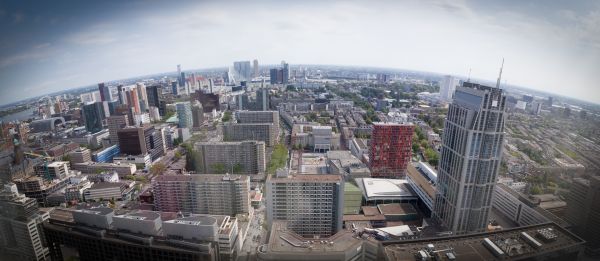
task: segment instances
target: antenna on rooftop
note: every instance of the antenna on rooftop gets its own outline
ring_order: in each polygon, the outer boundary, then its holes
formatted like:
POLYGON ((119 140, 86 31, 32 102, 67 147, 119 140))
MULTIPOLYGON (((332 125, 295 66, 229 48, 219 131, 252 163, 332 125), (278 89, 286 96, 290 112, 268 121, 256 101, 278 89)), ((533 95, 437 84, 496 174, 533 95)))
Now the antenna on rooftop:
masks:
POLYGON ((496 88, 498 88, 499 90, 500 86, 501 79, 503 68, 504 63, 504 59, 503 57, 502 63, 499 74, 497 81, 496 88))
POLYGON ((467 82, 470 82, 471 72, 471 68, 469 68, 469 70, 467 82))

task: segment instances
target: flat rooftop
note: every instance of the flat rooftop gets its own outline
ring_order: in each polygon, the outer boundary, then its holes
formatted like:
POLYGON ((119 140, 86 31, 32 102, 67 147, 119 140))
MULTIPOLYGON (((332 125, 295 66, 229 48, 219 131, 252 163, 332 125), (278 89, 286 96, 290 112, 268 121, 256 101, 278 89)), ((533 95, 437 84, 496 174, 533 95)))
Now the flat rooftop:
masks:
POLYGON ((411 204, 405 203, 393 203, 389 204, 379 204, 377 207, 381 213, 381 214, 386 215, 404 215, 417 214, 417 212, 415 208, 411 204))
POLYGON ((547 223, 538 225, 470 235, 402 241, 385 241, 381 243, 385 246, 384 252, 388 260, 420 260, 418 257, 419 251, 426 251, 432 245, 437 252, 432 255, 438 258, 433 260, 448 260, 448 252, 456 257, 456 260, 505 260, 524 259, 559 250, 583 245, 584 241, 554 223, 547 223), (487 247, 484 244, 485 239, 489 239, 503 254, 498 257, 487 247), (524 232, 538 244, 533 243, 520 233, 524 232))
POLYGON ((355 180, 361 191, 362 189, 363 195, 367 201, 376 200, 404 200, 415 199, 417 198, 409 188, 406 180, 394 179, 368 178, 360 178, 355 180))
POLYGON ((352 232, 345 230, 341 230, 337 233, 329 237, 325 238, 314 239, 304 238, 301 236, 288 229, 286 222, 278 222, 273 223, 270 235, 269 242, 262 250, 269 254, 276 254, 280 253, 284 254, 297 253, 301 253, 304 255, 316 256, 323 255, 324 252, 344 252, 349 249, 359 247, 362 245, 362 239, 355 238, 352 232))

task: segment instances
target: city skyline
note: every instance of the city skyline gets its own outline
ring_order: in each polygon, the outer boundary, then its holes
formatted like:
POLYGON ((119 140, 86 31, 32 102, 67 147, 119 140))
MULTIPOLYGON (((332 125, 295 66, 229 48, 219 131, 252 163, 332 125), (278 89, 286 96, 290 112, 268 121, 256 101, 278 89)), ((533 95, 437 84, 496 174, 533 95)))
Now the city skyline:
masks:
POLYGON ((593 72, 600 67, 600 26, 600 4, 589 1, 571 4, 532 2, 508 4, 434 1, 420 4, 413 1, 388 2, 378 5, 357 2, 289 3, 292 8, 280 8, 267 1, 250 4, 241 2, 216 3, 208 1, 199 3, 185 2, 174 6, 162 1, 149 5, 144 2, 94 4, 66 3, 41 4, 34 7, 19 3, 0 3, 0 18, 3 22, 2 33, 13 36, 0 42, 0 83, 3 95, 0 104, 28 98, 33 94, 49 93, 137 75, 146 75, 173 70, 174 64, 182 64, 183 68, 208 68, 229 65, 233 61, 258 59, 261 64, 277 64, 282 58, 294 64, 329 64, 384 67, 466 76, 470 73, 473 78, 494 80, 501 58, 506 58, 505 79, 508 83, 598 103, 600 96, 592 89, 599 77, 593 72), (233 40, 239 37, 254 40, 241 43, 233 40), (477 35, 477 41, 464 41, 473 35, 477 35), (396 14, 403 9, 411 9, 410 13, 396 14), (326 10, 339 10, 333 14, 326 10))

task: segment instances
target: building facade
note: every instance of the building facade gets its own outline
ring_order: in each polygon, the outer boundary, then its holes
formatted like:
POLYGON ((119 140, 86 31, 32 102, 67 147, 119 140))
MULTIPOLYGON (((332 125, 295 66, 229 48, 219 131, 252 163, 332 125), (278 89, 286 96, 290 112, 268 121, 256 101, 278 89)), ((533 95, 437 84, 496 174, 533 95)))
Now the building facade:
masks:
POLYGON ((225 173, 227 172, 237 174, 262 174, 266 171, 265 154, 265 143, 261 141, 243 141, 239 142, 199 142, 195 144, 195 150, 199 153, 200 165, 198 171, 206 174, 225 173))
POLYGON ((287 221, 288 228, 301 236, 310 238, 315 236, 326 237, 333 235, 342 229, 342 225, 344 197, 344 183, 343 178, 339 175, 296 175, 290 176, 269 177, 266 184, 267 204, 267 223, 271 224, 275 221, 287 221))
POLYGON ((152 126, 147 126, 143 127, 128 127, 117 131, 121 153, 129 155, 141 155, 150 154, 153 161, 164 155, 165 151, 165 145, 164 145, 161 131, 152 126))
POLYGON ((401 178, 405 177, 408 165, 412 156, 412 139, 414 128, 413 124, 379 123, 374 123, 370 142, 369 157, 370 161, 369 166, 371 170, 372 177, 385 178, 401 178))
POLYGON ((152 181, 155 209, 167 212, 177 212, 181 211, 186 213, 203 214, 226 215, 234 216, 238 214, 248 213, 250 204, 249 198, 250 186, 250 180, 248 176, 234 175, 203 174, 201 175, 163 175, 155 177, 152 181))

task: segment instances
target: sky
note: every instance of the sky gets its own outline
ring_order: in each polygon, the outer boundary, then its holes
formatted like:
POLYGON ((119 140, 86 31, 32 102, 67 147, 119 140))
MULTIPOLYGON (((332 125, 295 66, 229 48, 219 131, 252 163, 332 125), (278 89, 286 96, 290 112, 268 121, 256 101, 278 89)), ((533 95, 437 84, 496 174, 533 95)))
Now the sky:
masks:
POLYGON ((260 64, 276 64, 283 60, 293 64, 317 64, 385 67, 466 76, 471 68, 473 78, 495 80, 503 57, 505 62, 502 82, 600 103, 600 1, 477 1, 445 0, 419 1, 415 0, 377 1, 90 1, 0 1, 0 105, 47 93, 109 81, 176 70, 176 65, 181 63, 183 70, 230 66, 234 61, 258 59, 260 64))

